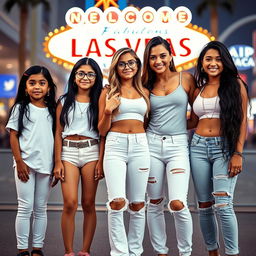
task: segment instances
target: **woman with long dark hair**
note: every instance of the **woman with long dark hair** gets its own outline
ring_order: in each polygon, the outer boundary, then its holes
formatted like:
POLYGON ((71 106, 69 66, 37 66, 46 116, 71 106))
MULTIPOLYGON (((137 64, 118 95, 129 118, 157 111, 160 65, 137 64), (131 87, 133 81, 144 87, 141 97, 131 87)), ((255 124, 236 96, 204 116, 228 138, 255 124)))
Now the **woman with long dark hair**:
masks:
POLYGON ((151 242, 155 251, 158 256, 167 256, 168 250, 166 243, 167 238, 165 230, 164 206, 165 202, 165 184, 167 179, 168 191, 168 208, 174 217, 179 254, 183 256, 187 256, 191 255, 192 247, 192 220, 190 212, 187 205, 187 197, 190 173, 187 130, 187 108, 188 102, 192 103, 192 99, 195 87, 195 82, 193 77, 190 73, 176 71, 170 46, 168 42, 159 36, 151 39, 147 45, 144 54, 142 82, 144 86, 150 90, 150 97, 151 109, 149 123, 147 128, 147 132, 150 154, 150 173, 148 183, 148 190, 149 201, 147 213, 147 219, 151 242))
POLYGON ((102 87, 102 73, 97 63, 92 59, 87 57, 78 61, 72 69, 68 82, 68 91, 59 100, 56 112, 55 158, 55 166, 54 173, 56 180, 60 179, 61 183, 64 205, 62 216, 62 231, 65 249, 65 256, 74 256, 73 245, 75 222, 75 215, 78 204, 78 186, 80 178, 82 185, 82 206, 84 214, 83 235, 83 243, 82 250, 77 254, 80 256, 89 256, 91 246, 96 226, 96 222, 95 199, 98 182, 103 176, 102 164, 103 154, 102 147, 98 145, 99 136, 97 127, 98 121, 98 101, 102 87))
POLYGON ((210 256, 219 256, 218 249, 219 247, 217 223, 214 209, 216 209, 220 220, 225 247, 225 251, 226 255, 239 255, 237 220, 233 208, 233 201, 234 191, 238 175, 242 171, 243 153, 243 148, 246 135, 248 94, 246 85, 239 76, 237 69, 227 48, 220 42, 216 41, 212 41, 204 47, 199 56, 195 74, 198 88, 195 93, 197 96, 193 104, 193 110, 199 120, 190 146, 192 174, 199 204, 200 222, 201 228, 207 249, 210 256))

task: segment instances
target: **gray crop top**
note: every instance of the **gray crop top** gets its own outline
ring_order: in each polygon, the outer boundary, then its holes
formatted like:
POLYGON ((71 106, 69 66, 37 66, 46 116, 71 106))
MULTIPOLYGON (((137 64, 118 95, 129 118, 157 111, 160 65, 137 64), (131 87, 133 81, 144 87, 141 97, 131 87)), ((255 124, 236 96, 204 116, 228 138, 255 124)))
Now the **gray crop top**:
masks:
POLYGON ((188 96, 181 83, 182 73, 180 73, 180 81, 178 87, 174 91, 169 94, 165 96, 157 96, 151 93, 150 97, 151 109, 150 121, 148 126, 147 131, 158 135, 172 135, 187 134, 187 123, 186 116, 188 101, 188 96))

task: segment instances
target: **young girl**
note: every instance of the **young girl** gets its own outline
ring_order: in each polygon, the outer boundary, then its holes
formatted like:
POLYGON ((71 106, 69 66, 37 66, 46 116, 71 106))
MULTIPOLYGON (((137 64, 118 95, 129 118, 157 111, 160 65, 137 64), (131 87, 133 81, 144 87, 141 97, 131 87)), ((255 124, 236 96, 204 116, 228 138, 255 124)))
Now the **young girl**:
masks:
POLYGON ((216 208, 218 213, 222 229, 222 235, 224 239, 225 249, 226 255, 239 255, 238 238, 238 229, 236 217, 233 208, 233 196, 238 174, 242 171, 243 149, 246 134, 248 97, 246 84, 240 79, 237 69, 227 48, 220 42, 214 41, 207 44, 200 53, 196 70, 196 78, 198 88, 196 92, 197 96, 193 104, 193 109, 199 120, 197 127, 190 145, 192 174, 199 203, 200 223, 206 246, 210 256, 218 256, 219 241, 218 240, 218 231, 214 208, 216 208))
POLYGON ((109 77, 109 88, 105 88, 102 92, 99 103, 99 128, 100 134, 104 136, 107 134, 105 147, 104 164, 104 171, 108 192, 108 227, 111 250, 110 256, 118 256, 141 255, 143 251, 142 243, 144 235, 145 221, 145 197, 147 182, 149 171, 149 153, 147 140, 144 127, 144 119, 149 109, 148 91, 142 87, 141 80, 141 63, 135 52, 129 48, 121 48, 114 54, 110 68, 109 77), (123 213, 129 206, 130 217, 128 237, 126 235, 123 217, 123 213))
POLYGON ((143 85, 151 91, 150 95, 151 111, 149 124, 147 130, 147 134, 150 152, 150 173, 148 183, 148 191, 149 201, 147 215, 148 225, 151 242, 156 253, 160 256, 167 255, 168 251, 166 244, 166 239, 164 212, 165 194, 164 184, 167 178, 168 192, 169 198, 168 207, 169 211, 173 213, 175 224, 179 255, 186 256, 191 255, 192 247, 192 219, 187 204, 187 197, 190 172, 187 131, 187 120, 186 116, 188 101, 192 102, 192 98, 195 87, 194 77, 188 73, 181 73, 176 72, 169 43, 159 36, 151 39, 147 45, 144 54, 143 72, 142 81, 143 85))
POLYGON ((80 178, 82 183, 82 206, 84 214, 83 237, 83 243, 82 250, 77 254, 80 256, 89 256, 91 246, 96 226, 95 196, 99 178, 103 178, 102 162, 103 154, 101 149, 99 161, 99 146, 98 142, 99 136, 97 131, 98 117, 98 101, 102 87, 102 73, 97 63, 92 58, 83 58, 76 63, 71 72, 68 82, 68 92, 62 97, 58 104, 56 114, 55 156, 55 167, 54 172, 55 178, 61 180, 62 191, 64 203, 61 225, 65 249, 65 256, 71 256, 75 255, 73 251, 73 243, 75 223, 75 216, 78 205, 78 187, 80 178))
POLYGON ((55 127, 55 89, 56 87, 49 72, 45 67, 37 66, 32 66, 22 75, 14 105, 11 110, 9 120, 6 127, 10 132, 10 142, 14 158, 15 175, 15 179, 18 201, 18 209, 15 226, 17 241, 17 247, 20 253, 16 256, 23 256, 30 255, 28 249, 28 244, 30 224, 30 218, 33 211, 33 233, 32 244, 33 248, 31 255, 36 256, 43 255, 42 249, 47 225, 47 204, 50 188, 50 179, 53 167, 53 151, 54 139, 53 134, 55 127))

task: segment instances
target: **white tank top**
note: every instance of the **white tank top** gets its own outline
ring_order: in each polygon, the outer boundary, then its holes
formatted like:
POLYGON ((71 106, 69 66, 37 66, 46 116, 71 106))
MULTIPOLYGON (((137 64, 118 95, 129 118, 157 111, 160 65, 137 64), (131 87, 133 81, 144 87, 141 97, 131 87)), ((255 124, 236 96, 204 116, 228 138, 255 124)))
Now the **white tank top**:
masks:
POLYGON ((146 113, 147 109, 147 105, 143 97, 135 99, 130 99, 121 97, 121 103, 119 106, 118 113, 113 117, 112 122, 116 122, 117 121, 130 119, 137 120, 144 122, 144 117, 146 113))
POLYGON ((200 119, 209 118, 220 118, 220 111, 219 96, 217 96, 209 98, 205 98, 201 96, 202 89, 199 94, 196 98, 193 104, 193 108, 194 112, 199 118, 200 121, 200 119))
MULTIPOLYGON (((92 129, 91 128, 89 122, 89 104, 91 103, 83 103, 76 101, 75 102, 75 112, 73 108, 68 114, 68 117, 69 125, 70 126, 66 125, 65 126, 62 133, 62 138, 64 138, 71 135, 79 135, 88 137, 96 139, 99 139, 99 136, 97 132, 92 129)), ((64 98, 61 101, 62 107, 64 103, 64 98)))

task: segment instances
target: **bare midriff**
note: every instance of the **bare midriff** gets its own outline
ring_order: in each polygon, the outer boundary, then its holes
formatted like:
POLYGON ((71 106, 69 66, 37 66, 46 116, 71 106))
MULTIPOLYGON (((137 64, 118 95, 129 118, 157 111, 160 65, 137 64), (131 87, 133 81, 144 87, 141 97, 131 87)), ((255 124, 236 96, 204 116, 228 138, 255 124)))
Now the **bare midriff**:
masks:
POLYGON ((128 133, 126 134, 133 133, 145 133, 144 124, 144 123, 138 120, 121 120, 119 121, 114 122, 111 124, 111 128, 110 130, 111 132, 128 133))
POLYGON ((66 137, 63 139, 70 140, 82 140, 91 139, 93 138, 85 136, 77 135, 70 135, 66 137))
POLYGON ((207 118, 199 120, 195 133, 201 136, 208 137, 217 137, 222 136, 220 129, 221 125, 220 120, 219 118, 207 118))

